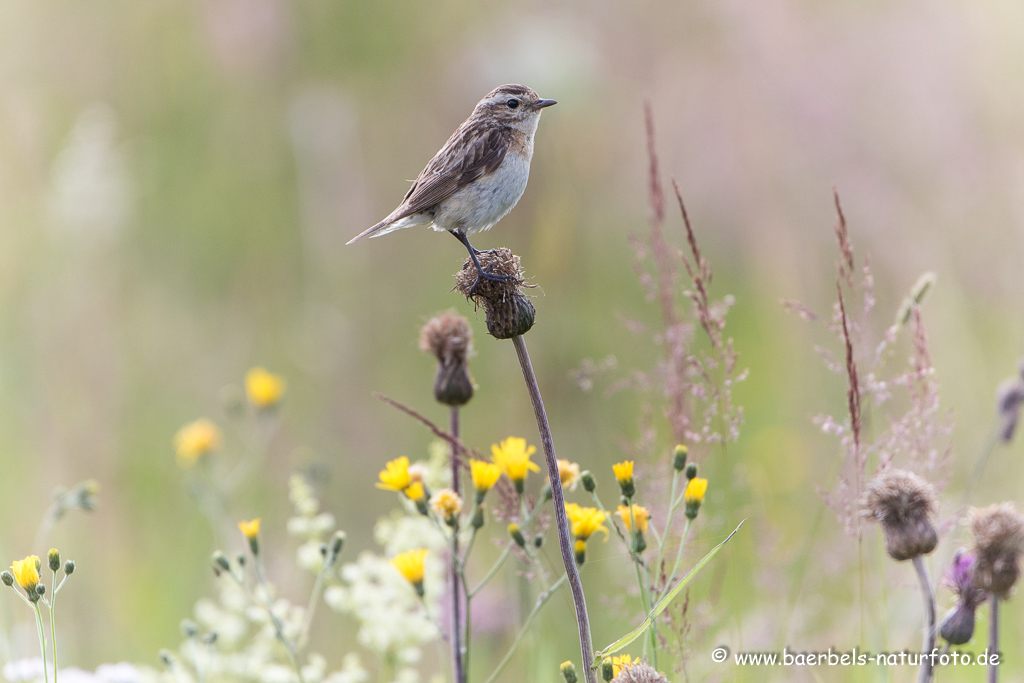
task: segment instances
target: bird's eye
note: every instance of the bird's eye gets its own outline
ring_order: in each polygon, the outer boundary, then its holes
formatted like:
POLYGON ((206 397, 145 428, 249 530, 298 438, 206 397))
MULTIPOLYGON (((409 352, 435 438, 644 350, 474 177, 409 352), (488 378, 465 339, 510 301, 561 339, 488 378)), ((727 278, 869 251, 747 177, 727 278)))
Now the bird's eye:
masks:
POLYGON ((516 109, 519 105, 520 104, 519 100, 518 100, 514 98, 507 100, 506 105, 511 109, 516 109))

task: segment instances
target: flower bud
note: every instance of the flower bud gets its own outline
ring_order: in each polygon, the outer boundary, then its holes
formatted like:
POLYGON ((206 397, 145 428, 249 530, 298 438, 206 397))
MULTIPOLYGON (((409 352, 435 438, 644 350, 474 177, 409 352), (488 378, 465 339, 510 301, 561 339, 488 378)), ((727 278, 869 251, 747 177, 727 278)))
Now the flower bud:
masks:
POLYGON ((64 565, 64 574, 70 575, 74 573, 75 569, 75 562, 72 560, 67 560, 64 565))
POLYGON ((331 545, 331 553, 333 557, 337 557, 341 553, 346 537, 346 533, 343 531, 336 531, 333 537, 331 545))
POLYGON ((0 575, 0 581, 2 581, 4 585, 9 587, 13 585, 14 581, 14 575, 9 571, 4 570, 0 575))
POLYGON ((540 533, 535 535, 533 541, 533 545, 537 548, 543 547, 544 539, 544 535, 540 533))
POLYGON ((60 552, 56 549, 50 549, 48 553, 48 565, 51 571, 56 572, 60 569, 61 565, 60 558, 60 552))
POLYGON ((190 639, 195 637, 198 633, 199 629, 198 625, 193 621, 189 619, 183 619, 180 624, 180 628, 182 633, 185 637, 190 639))
POLYGON ((581 474, 581 482, 586 492, 593 493, 596 489, 596 482, 592 473, 588 469, 581 474))
POLYGON ((44 583, 40 583, 35 586, 34 590, 39 596, 43 596, 46 592, 46 587, 44 583))
POLYGON ((686 465, 685 471, 685 475, 688 480, 691 480, 697 477, 698 469, 696 463, 690 463, 686 465))
POLYGON ((578 566, 580 566, 585 562, 586 554, 586 541, 577 538, 574 545, 574 551, 575 561, 578 566))
POLYGON ((474 390, 473 382, 468 370, 467 358, 472 349, 472 330, 466 318, 454 312, 446 312, 431 318, 420 331, 420 350, 434 354, 438 361, 438 368, 434 386, 435 399, 440 403, 451 406, 460 406, 466 404, 472 398, 474 390))
POLYGON ((223 552, 218 550, 213 553, 212 562, 215 575, 219 576, 222 571, 230 571, 230 564, 228 559, 223 552))
POLYGON ((677 445, 674 450, 673 462, 673 466, 676 471, 681 471, 685 469, 687 463, 688 449, 686 445, 677 445))
POLYGON ((970 641, 973 636, 975 628, 975 608, 959 602, 957 605, 950 609, 944 617, 939 628, 940 635, 951 645, 963 645, 970 641))
POLYGON ((477 529, 481 528, 484 524, 484 513, 482 505, 478 504, 475 509, 470 523, 473 528, 477 529))
POLYGON ((577 683, 578 679, 572 661, 563 662, 560 667, 561 672, 566 683, 577 683))
POLYGON ((603 680, 610 681, 614 678, 614 669, 612 659, 609 657, 605 657, 601 663, 601 671, 603 680))
POLYGON ((217 641, 218 637, 217 632, 211 631, 204 635, 200 640, 206 645, 213 645, 217 641))
POLYGON ((525 548, 525 539, 520 529, 519 525, 515 523, 510 523, 507 528, 508 532, 511 537, 520 548, 525 548))

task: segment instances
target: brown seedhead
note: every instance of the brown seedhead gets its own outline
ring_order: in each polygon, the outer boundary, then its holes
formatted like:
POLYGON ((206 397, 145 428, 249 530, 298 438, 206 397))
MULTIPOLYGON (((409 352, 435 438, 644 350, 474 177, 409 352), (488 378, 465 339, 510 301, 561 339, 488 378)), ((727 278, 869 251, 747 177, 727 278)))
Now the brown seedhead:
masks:
POLYGON ((468 321, 462 316, 452 311, 440 314, 430 319, 423 327, 420 334, 420 350, 434 354, 439 364, 434 386, 435 399, 446 405, 457 406, 466 404, 472 397, 474 389, 472 379, 469 373, 467 360, 472 348, 472 330, 468 321))
POLYGON ((974 540, 973 551, 976 557, 973 579, 976 586, 1005 599, 1020 576, 1020 557, 1024 547, 1024 517, 1011 502, 1005 502, 980 509, 973 509, 970 514, 970 524, 974 540))
POLYGON ((472 301, 475 305, 484 307, 488 332, 497 339, 507 339, 524 334, 534 325, 535 309, 531 301, 523 293, 522 289, 527 286, 519 257, 506 248, 498 248, 488 252, 479 252, 478 257, 482 270, 492 276, 499 276, 495 279, 481 278, 471 260, 467 259, 462 269, 456 275, 455 289, 472 301))
POLYGON ((668 683, 668 679, 662 674, 649 665, 643 662, 636 662, 624 667, 620 672, 612 681, 612 683, 668 683))
POLYGON ((931 553, 937 545, 937 533, 932 520, 936 511, 937 503, 934 487, 928 482, 912 472, 895 469, 889 469, 876 476, 868 485, 861 502, 862 514, 879 522, 885 532, 887 553, 898 562, 931 553))

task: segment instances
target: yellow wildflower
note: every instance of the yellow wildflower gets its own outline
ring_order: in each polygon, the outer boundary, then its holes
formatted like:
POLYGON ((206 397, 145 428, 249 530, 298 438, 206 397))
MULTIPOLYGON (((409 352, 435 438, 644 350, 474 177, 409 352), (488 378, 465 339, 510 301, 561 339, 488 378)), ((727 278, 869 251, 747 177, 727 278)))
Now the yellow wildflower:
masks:
POLYGON ((425 558, 428 552, 428 549, 417 549, 398 554, 390 560, 390 564, 401 573, 406 580, 413 585, 419 595, 423 595, 423 584, 425 569, 425 558))
POLYGON ((575 491, 579 483, 581 475, 580 472, 580 466, 577 464, 565 459, 559 459, 557 462, 558 466, 559 476, 563 488, 571 491, 575 491))
POLYGON ((613 465, 613 471, 618 482, 623 496, 630 498, 635 494, 635 489, 633 475, 634 465, 634 461, 624 461, 613 465))
POLYGON ((474 459, 470 461, 472 483, 478 494, 482 494, 488 491, 494 486, 501 475, 502 470, 499 465, 474 459))
POLYGON ((424 487, 421 481, 411 483, 404 491, 404 493, 411 501, 418 503, 423 501, 426 495, 424 487))
POLYGON ((14 577, 18 584, 30 595, 35 595, 35 587, 39 584, 41 563, 39 557, 35 555, 30 555, 22 560, 14 561, 11 566, 11 570, 14 577))
POLYGON ((385 490, 401 492, 408 488, 412 482, 409 471, 409 460, 406 456, 402 456, 386 463, 385 468, 379 474, 380 481, 376 483, 376 487, 385 490))
POLYGON ((281 399, 285 390, 285 380, 280 376, 272 373, 261 367, 254 367, 247 372, 245 378, 245 388, 248 399, 256 408, 265 409, 275 406, 281 399))
POLYGON ((609 533, 608 529, 602 524, 606 519, 606 513, 594 507, 582 507, 574 503, 566 503, 565 508, 573 535, 580 540, 586 540, 596 531, 603 531, 607 540, 609 533))
POLYGON ((436 515, 442 518, 450 524, 454 524, 462 508, 462 501, 459 495, 450 489, 443 489, 430 498, 430 505, 436 515))
POLYGON ((525 438, 509 437, 498 444, 492 444, 492 459, 515 485, 517 492, 522 493, 523 485, 529 470, 539 472, 540 468, 530 460, 530 456, 537 450, 534 446, 527 447, 525 438))
POLYGON ((221 431, 210 419, 202 418, 180 428, 174 438, 175 449, 180 463, 185 467, 192 466, 200 457, 219 449, 221 442, 221 431))
POLYGON ((260 530, 261 518, 256 518, 250 521, 241 521, 237 524, 239 529, 247 539, 251 540, 258 536, 260 530))
POLYGON ((695 518, 704 499, 708 484, 708 480, 703 478, 696 477, 690 480, 684 493, 684 498, 686 506, 685 514, 691 520, 695 518))
POLYGON ((623 668, 628 668, 633 664, 639 663, 640 659, 634 660, 629 654, 623 654, 625 655, 612 657, 613 675, 618 676, 621 672, 623 668))
MULTIPOLYGON (((645 507, 634 504, 632 506, 632 518, 635 518, 637 528, 642 534, 647 531, 650 514, 649 510, 645 507)), ((623 524, 628 530, 632 530, 630 507, 621 505, 617 507, 617 512, 621 519, 623 524)))

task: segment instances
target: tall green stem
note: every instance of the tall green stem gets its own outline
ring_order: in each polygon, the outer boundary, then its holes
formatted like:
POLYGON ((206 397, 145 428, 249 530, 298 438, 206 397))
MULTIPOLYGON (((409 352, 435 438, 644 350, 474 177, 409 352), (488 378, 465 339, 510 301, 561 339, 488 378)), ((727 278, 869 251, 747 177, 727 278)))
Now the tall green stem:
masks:
POLYGON ((46 683, 49 683, 49 673, 47 667, 47 658, 44 632, 44 628, 42 620, 41 612, 39 608, 39 601, 37 600, 36 602, 32 603, 35 613, 37 624, 37 629, 40 646, 44 672, 44 678, 46 683))
POLYGON ((581 648, 582 660, 586 665, 584 672, 587 683, 597 683, 596 672, 592 666, 593 658, 593 646, 586 603, 572 545, 559 472, 550 428, 534 370, 522 334, 512 338, 521 367, 533 407, 547 464, 560 547, 563 563, 573 599, 581 648))
POLYGON ((485 683, 492 683, 501 673, 511 660, 513 655, 528 631, 532 620, 548 600, 561 586, 567 579, 569 575, 563 575, 545 592, 539 595, 532 610, 527 616, 520 630, 505 656, 485 683))
MULTIPOLYGON (((451 541, 450 576, 451 617, 450 633, 453 676, 455 683, 466 683, 466 671, 464 671, 461 641, 462 625, 460 610, 461 598, 459 564, 459 544, 457 531, 453 529, 451 541)), ((452 489, 457 496, 460 492, 460 474, 457 457, 457 449, 453 442, 451 449, 450 458, 452 489)), ((452 406, 450 410, 450 434, 458 440, 460 427, 458 406, 452 406)))

